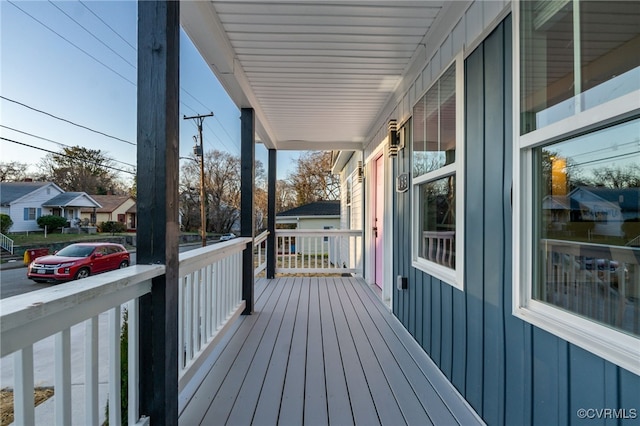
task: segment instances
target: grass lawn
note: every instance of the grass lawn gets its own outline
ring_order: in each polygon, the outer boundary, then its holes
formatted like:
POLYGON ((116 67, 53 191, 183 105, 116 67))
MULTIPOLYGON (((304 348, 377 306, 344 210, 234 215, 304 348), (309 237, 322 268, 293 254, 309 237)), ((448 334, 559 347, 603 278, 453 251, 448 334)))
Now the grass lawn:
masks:
MULTIPOLYGON (((44 233, 14 234, 7 235, 13 240, 15 245, 47 244, 62 242, 87 240, 88 241, 94 241, 112 236, 110 233, 86 234, 63 234, 55 232, 57 233, 48 233, 45 239, 44 233)), ((130 234, 123 233, 121 234, 114 234, 117 235, 132 235, 130 234)))

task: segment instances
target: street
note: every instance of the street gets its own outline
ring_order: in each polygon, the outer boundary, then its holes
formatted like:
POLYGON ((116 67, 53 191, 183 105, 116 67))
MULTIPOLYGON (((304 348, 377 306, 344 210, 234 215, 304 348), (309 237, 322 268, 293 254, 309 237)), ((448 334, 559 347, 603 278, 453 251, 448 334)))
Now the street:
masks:
MULTIPOLYGON (((51 286, 57 284, 36 283, 26 277, 27 271, 26 266, 13 269, 5 269, 0 271, 0 299, 1 299, 41 289, 48 288, 51 286)), ((180 246, 179 251, 182 252, 202 247, 199 242, 192 244, 185 244, 180 246)), ((131 251, 131 264, 136 264, 136 253, 131 251)), ((208 244, 212 244, 218 241, 209 241, 208 244)))

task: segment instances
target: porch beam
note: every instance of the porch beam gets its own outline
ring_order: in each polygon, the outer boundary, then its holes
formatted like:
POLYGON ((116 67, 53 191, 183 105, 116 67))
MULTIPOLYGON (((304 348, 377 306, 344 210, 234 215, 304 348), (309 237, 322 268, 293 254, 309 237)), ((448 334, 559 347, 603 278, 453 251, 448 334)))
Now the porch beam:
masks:
MULTIPOLYGON (((255 206, 254 186, 255 180, 255 114, 253 108, 241 108, 241 210, 240 214, 241 228, 241 236, 250 238, 253 240, 255 236, 255 214, 254 216, 255 206)), ((245 302, 245 309, 242 315, 248 315, 253 312, 254 300, 254 273, 253 242, 243 251, 243 274, 242 297, 245 302)))
POLYGON ((166 264, 166 274, 153 279, 151 293, 140 298, 139 325, 141 330, 139 342, 140 353, 139 360, 141 366, 139 382, 140 396, 139 414, 149 416, 153 425, 174 425, 178 423, 178 249, 179 228, 178 223, 179 115, 179 63, 180 5, 178 1, 138 1, 138 72, 137 189, 137 206, 139 214, 144 218, 137 230, 137 264, 166 264))
POLYGON ((277 151, 274 149, 268 149, 268 190, 267 227, 269 234, 267 238, 267 258, 266 275, 268 279, 273 279, 275 276, 276 260, 276 236, 275 232, 276 214, 276 189, 277 181, 276 177, 277 167, 277 151))

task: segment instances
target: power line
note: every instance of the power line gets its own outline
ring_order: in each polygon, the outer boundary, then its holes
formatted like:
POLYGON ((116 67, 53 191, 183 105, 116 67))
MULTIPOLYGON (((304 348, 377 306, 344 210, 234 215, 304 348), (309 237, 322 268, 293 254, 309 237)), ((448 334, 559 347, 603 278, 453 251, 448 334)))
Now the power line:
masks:
MULTIPOLYGON (((46 141, 51 142, 60 146, 68 148, 73 148, 72 146, 53 140, 30 133, 24 131, 0 124, 0 127, 2 127, 13 131, 33 137, 39 139, 46 141)), ((111 161, 117 162, 134 168, 137 166, 124 162, 115 159, 111 161)))
POLYGON ((47 29, 55 34, 74 47, 106 68, 126 81, 136 87, 136 83, 135 83, 109 66, 92 55, 48 26, 18 6, 11 0, 7 0, 8 3, 12 5, 25 14, 34 20, 47 29))
POLYGON ((136 66, 127 59, 114 50, 114 49, 107 44, 86 28, 66 12, 57 5, 50 0, 49 3, 57 9, 75 23, 84 30, 96 40, 124 61, 133 68, 136 69, 136 66))
MULTIPOLYGON (((81 48, 30 14, 10 0, 6 0, 19 10, 50 31, 57 35, 65 41, 75 47, 83 53, 108 69, 131 84, 137 86, 135 83, 92 55, 81 48)), ((103 42, 89 30, 83 26, 54 3, 50 1, 49 2, 55 7, 102 44, 136 70, 137 67, 103 42)), ((6 98, 2 98, 16 103, 26 107, 77 126, 135 146, 135 143, 111 136, 106 134, 58 117, 6 98)), ((134 50, 138 50, 83 2, 78 2, 106 26, 115 34, 134 50)), ((232 143, 233 149, 230 149, 223 139, 218 136, 208 124, 207 126, 227 150, 239 152, 239 147, 232 143)), ((180 87, 185 93, 206 109, 209 109, 197 98, 184 88, 180 87)), ((215 116, 217 122, 232 142, 233 138, 220 120, 215 116)), ((198 113, 195 109, 181 101, 180 103, 192 111, 198 113)))
POLYGON ((105 133, 71 121, 54 115, 52 114, 35 108, 20 102, 0 95, 0 99, 4 99, 5 100, 19 105, 32 110, 46 115, 59 120, 90 131, 112 139, 117 140, 130 145, 135 146, 137 145, 132 142, 110 135, 105 133))
POLYGON ((79 1, 79 3, 98 19, 106 26, 123 41, 128 45, 135 51, 137 51, 136 47, 134 46, 130 43, 99 16, 82 1, 79 1))
POLYGON ((66 154, 56 152, 17 141, 0 136, 0 140, 4 140, 10 142, 20 145, 39 150, 59 156, 65 157, 74 160, 106 168, 129 174, 136 176, 137 174, 133 172, 106 165, 97 162, 93 162, 89 160, 84 159, 80 159, 66 154))

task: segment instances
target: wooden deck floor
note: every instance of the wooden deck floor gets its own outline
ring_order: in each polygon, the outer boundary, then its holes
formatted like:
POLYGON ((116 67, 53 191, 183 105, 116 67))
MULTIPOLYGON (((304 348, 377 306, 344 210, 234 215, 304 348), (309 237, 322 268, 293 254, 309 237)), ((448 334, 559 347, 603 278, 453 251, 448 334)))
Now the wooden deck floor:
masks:
POLYGON ((280 278, 273 280, 260 279, 256 283, 255 313, 240 320, 214 352, 209 363, 211 369, 194 380, 181 394, 180 425, 352 425, 423 425, 482 424, 480 420, 395 318, 388 311, 360 278, 280 278))

